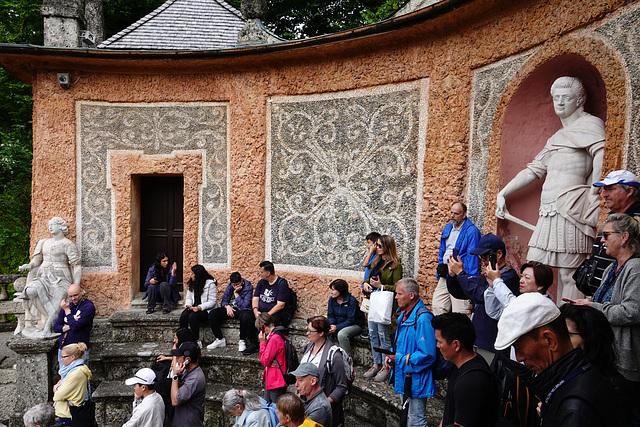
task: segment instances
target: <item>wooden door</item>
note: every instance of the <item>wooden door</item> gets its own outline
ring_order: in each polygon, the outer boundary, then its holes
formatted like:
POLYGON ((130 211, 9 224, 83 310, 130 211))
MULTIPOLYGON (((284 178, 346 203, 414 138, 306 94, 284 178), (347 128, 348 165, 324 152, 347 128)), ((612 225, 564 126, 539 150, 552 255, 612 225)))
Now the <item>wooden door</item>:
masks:
POLYGON ((154 263, 156 255, 161 252, 165 252, 168 256, 171 264, 175 261, 177 265, 178 282, 182 288, 183 267, 183 184, 183 177, 142 176, 140 180, 140 272, 141 278, 140 283, 141 291, 144 290, 144 283, 149 267, 154 263))

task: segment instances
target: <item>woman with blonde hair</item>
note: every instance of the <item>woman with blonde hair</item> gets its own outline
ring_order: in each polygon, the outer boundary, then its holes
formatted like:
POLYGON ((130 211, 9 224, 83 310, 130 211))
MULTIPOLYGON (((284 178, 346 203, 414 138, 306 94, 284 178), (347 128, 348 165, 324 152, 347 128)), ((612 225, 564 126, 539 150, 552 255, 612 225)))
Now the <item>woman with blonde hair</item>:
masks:
MULTIPOLYGON (((371 273, 369 278, 363 285, 364 292, 374 292, 382 290, 395 292, 397 282, 402 278, 403 270, 401 261, 397 254, 396 244, 394 238, 389 235, 381 235, 375 244, 377 255, 371 266, 371 273)), ((383 367, 383 355, 374 348, 380 348, 389 350, 391 346, 390 335, 390 324, 383 324, 369 321, 368 326, 373 358, 373 365, 364 375, 365 378, 374 378, 375 381, 386 381, 390 375, 390 371, 385 367, 383 367)))
POLYGON ((61 365, 59 371, 61 379, 53 388, 54 396, 55 414, 59 418, 57 426, 72 427, 84 427, 95 425, 95 407, 90 397, 89 381, 92 375, 85 363, 84 358, 87 347, 84 342, 70 344, 64 347, 61 352, 61 365))
POLYGON ((303 402, 299 397, 291 393, 285 393, 278 398, 276 404, 280 426, 285 427, 325 427, 320 424, 313 421, 305 417, 305 411, 303 402))

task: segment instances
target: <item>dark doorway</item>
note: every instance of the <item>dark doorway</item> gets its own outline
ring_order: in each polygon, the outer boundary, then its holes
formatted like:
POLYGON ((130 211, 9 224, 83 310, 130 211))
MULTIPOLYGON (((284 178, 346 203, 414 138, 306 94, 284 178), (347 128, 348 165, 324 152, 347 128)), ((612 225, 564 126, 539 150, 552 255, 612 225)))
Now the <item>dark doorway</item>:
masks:
POLYGON ((182 288, 183 266, 183 176, 175 177, 141 176, 140 182, 140 291, 144 291, 144 283, 149 267, 154 263, 156 255, 161 252, 166 252, 171 263, 176 262, 177 268, 178 282, 182 288))

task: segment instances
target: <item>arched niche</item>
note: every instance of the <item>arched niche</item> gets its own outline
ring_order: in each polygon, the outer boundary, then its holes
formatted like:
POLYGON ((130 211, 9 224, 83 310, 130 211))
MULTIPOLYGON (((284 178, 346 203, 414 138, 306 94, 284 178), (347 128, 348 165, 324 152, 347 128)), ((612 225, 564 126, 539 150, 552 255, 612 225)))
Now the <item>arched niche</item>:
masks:
MULTIPOLYGON (((580 55, 574 54, 564 54, 552 58, 539 66, 526 77, 518 87, 505 110, 502 122, 500 153, 499 190, 501 189, 541 151, 547 141, 562 125, 554 111, 550 91, 551 84, 559 77, 564 76, 578 77, 583 83, 588 94, 584 110, 606 121, 607 109, 605 84, 597 68, 580 55)), ((526 259, 531 231, 509 221, 497 220, 497 233, 504 239, 508 249, 507 260, 513 267, 519 267, 526 259)), ((537 221, 542 181, 540 180, 506 198, 509 212, 515 216, 535 225, 537 221)))

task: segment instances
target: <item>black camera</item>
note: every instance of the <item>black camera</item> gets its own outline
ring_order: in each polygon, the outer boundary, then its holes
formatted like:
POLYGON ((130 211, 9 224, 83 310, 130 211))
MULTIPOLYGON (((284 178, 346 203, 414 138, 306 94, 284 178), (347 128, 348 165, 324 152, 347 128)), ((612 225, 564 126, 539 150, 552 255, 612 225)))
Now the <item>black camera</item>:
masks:
POLYGON ((440 278, 446 278, 448 275, 448 265, 444 263, 440 263, 437 267, 437 273, 440 278))

